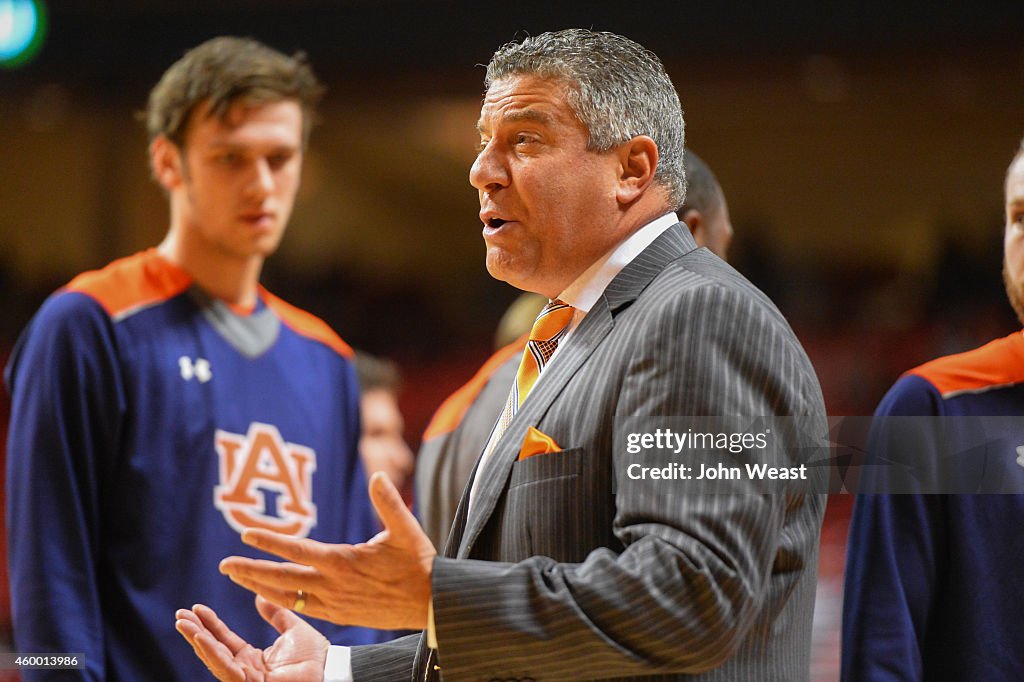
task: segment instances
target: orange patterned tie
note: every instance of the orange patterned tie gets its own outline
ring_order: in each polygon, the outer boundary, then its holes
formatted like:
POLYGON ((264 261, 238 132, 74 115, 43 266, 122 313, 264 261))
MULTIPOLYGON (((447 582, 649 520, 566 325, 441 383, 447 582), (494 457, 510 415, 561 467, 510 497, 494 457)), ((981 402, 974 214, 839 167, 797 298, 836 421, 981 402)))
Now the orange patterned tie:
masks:
POLYGON ((575 310, 570 306, 559 300, 555 300, 548 303, 541 311, 534 323, 513 385, 503 410, 493 428, 486 444, 471 485, 470 500, 471 505, 483 476, 481 475, 495 447, 536 382, 540 373, 553 355, 559 343, 566 335, 575 310))
POLYGON ((553 300, 546 305, 535 320, 513 385, 491 441, 494 445, 504 432, 538 379, 539 375, 555 351, 559 343, 566 334, 574 313, 574 308, 559 300, 553 300))

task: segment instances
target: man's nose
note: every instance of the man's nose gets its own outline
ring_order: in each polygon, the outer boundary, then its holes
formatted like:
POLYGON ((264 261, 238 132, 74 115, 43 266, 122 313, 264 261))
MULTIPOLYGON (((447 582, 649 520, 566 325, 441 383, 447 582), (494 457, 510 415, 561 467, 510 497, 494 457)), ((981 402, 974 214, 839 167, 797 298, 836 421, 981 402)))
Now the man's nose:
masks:
POLYGON ((507 166, 495 143, 492 141, 484 146, 480 151, 471 167, 469 177, 471 185, 480 191, 490 192, 501 187, 506 187, 509 183, 509 174, 507 166))
POLYGON ((250 194, 255 197, 260 198, 264 197, 272 193, 275 183, 274 174, 267 159, 260 158, 255 161, 255 166, 247 188, 250 194))

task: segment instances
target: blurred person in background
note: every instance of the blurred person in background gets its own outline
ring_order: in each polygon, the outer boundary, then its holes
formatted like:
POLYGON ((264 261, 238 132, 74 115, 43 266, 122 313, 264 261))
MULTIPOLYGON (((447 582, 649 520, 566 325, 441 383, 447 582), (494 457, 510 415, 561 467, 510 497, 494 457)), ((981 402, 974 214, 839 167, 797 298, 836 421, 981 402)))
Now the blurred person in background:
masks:
MULTIPOLYGON (((842 641, 842 679, 849 682, 884 680, 1024 680, 1024 637, 1021 625, 1024 601, 1020 570, 1024 562, 1024 542, 1017 528, 1024 516, 1024 494, 879 494, 857 494, 849 531, 844 594, 842 641)), ((895 448, 910 447, 927 457, 927 465, 939 467, 950 452, 962 452, 977 460, 984 457, 1002 472, 999 484, 1016 491, 1024 489, 1024 433, 1019 429, 1005 437, 995 430, 996 421, 988 422, 984 452, 971 437, 972 423, 959 418, 1024 417, 1024 331, 1020 329, 971 351, 935 359, 901 375, 875 410, 878 417, 942 417, 943 441, 920 438, 911 442, 888 440, 877 420, 868 447, 869 463, 898 463, 903 455, 895 448)), ((1004 280, 1010 304, 1024 326, 1024 147, 1022 143, 1005 176, 1004 280)), ((917 471, 927 481, 932 471, 917 471)))
MULTIPOLYGON (((46 301, 21 336, 6 371, 13 405, 7 452, 7 513, 15 648, 19 652, 79 654, 82 670, 22 670, 25 679, 194 680, 208 675, 202 663, 183 650, 169 617, 178 605, 201 599, 236 617, 245 636, 263 641, 275 630, 254 615, 251 595, 217 573, 223 555, 244 550, 239 533, 255 527, 332 542, 360 542, 377 530, 357 449, 359 434, 358 392, 351 350, 323 321, 278 299, 258 284, 264 260, 276 250, 291 215, 314 111, 322 89, 302 54, 287 56, 253 40, 220 37, 194 48, 168 69, 151 93, 146 113, 152 174, 170 201, 170 227, 161 245, 76 277, 46 301)), ((385 637, 374 630, 319 623, 328 638, 343 644, 373 643, 385 637)))
POLYGON ((724 192, 715 175, 705 161, 690 149, 685 149, 683 161, 687 179, 687 190, 684 202, 676 211, 678 217, 690 230, 697 244, 706 247, 723 260, 728 260, 728 250, 732 242, 734 233, 724 192))
POLYGON ((365 470, 368 476, 378 471, 383 471, 407 500, 411 495, 410 487, 414 466, 414 456, 404 438, 404 420, 397 401, 402 381, 397 365, 392 361, 376 357, 363 351, 356 351, 355 361, 361 396, 362 432, 359 443, 359 448, 365 470))

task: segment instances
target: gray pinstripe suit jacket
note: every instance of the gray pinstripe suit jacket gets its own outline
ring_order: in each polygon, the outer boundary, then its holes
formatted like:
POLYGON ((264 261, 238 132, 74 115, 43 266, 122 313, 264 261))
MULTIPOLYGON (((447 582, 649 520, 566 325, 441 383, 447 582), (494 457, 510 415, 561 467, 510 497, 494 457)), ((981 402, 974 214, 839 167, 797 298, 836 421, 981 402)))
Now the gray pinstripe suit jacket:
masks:
POLYGON ((614 495, 613 430, 615 416, 784 415, 826 414, 819 384, 804 351, 774 305, 740 274, 695 243, 685 226, 675 225, 658 238, 611 283, 523 405, 491 456, 468 519, 463 497, 444 556, 435 560, 432 588, 439 649, 435 655, 417 635, 379 646, 353 648, 352 659, 355 680, 479 680, 685 679, 751 681, 807 679, 823 495, 694 495, 677 486, 622 482, 614 495), (529 425, 551 436, 565 450, 516 461, 529 425))

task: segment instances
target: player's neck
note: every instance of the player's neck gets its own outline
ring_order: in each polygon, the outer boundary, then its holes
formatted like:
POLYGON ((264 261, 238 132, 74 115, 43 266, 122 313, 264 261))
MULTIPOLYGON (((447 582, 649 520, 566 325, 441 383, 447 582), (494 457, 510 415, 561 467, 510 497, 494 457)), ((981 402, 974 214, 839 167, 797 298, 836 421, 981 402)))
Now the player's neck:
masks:
POLYGON ((179 237, 172 230, 158 247, 158 251, 162 256, 188 273, 202 290, 212 297, 243 309, 251 309, 256 303, 259 279, 264 258, 256 256, 245 258, 227 255, 205 246, 201 247, 179 237))

